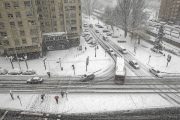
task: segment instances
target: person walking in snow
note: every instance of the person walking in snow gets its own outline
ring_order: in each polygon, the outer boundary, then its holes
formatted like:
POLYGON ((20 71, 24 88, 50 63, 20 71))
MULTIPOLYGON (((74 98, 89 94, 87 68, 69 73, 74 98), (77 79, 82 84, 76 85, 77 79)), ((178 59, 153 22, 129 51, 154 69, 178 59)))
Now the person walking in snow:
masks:
POLYGON ((85 52, 87 48, 85 46, 85 52))
POLYGON ((66 99, 68 100, 67 96, 68 92, 66 90, 66 99))
POLYGON ((59 96, 57 96, 53 97, 55 98, 57 105, 58 103, 59 96))
POLYGON ((44 100, 45 94, 42 94, 41 97, 42 103, 44 100))
POLYGON ((61 95, 63 99, 64 93, 64 91, 61 91, 61 95))

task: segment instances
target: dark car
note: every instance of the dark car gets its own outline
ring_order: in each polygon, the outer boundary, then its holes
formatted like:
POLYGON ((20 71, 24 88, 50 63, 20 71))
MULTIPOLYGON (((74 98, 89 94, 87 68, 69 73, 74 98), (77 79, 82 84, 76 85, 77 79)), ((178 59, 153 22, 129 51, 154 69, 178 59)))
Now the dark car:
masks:
POLYGON ((31 79, 30 77, 27 81, 27 84, 34 84, 32 83, 38 84, 43 82, 43 79, 39 77, 32 77, 31 79))
POLYGON ((22 71, 22 75, 31 75, 35 74, 35 71, 31 69, 27 69, 29 70, 22 71))
POLYGON ((108 30, 103 30, 103 32, 111 32, 108 30))
POLYGON ((93 25, 91 24, 90 23, 89 27, 93 28, 93 25))
POLYGON ((130 60, 129 63, 130 65, 136 69, 139 69, 140 68, 138 63, 136 63, 138 62, 134 60, 130 60))
POLYGON ((127 41, 120 39, 116 41, 119 43, 123 43, 127 41))
POLYGON ((0 75, 4 75, 8 73, 9 72, 5 69, 0 68, 0 75))
POLYGON ((89 75, 86 75, 86 74, 81 77, 81 82, 85 82, 91 80, 93 80, 95 76, 93 73, 89 75))
POLYGON ((98 28, 105 28, 103 26, 99 25, 98 28))
POLYGON ((99 33, 99 31, 97 30, 94 31, 97 33, 99 33))

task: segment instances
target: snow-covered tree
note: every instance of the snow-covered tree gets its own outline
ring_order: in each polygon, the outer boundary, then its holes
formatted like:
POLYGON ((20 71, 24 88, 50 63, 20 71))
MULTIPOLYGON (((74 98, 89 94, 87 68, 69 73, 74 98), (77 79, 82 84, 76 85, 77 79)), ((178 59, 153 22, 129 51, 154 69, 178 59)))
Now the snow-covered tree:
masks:
POLYGON ((90 17, 96 7, 97 3, 97 1, 95 0, 82 0, 82 9, 85 13, 89 15, 89 17, 90 17))
POLYGON ((132 0, 119 0, 117 1, 117 5, 115 9, 115 10, 117 14, 115 17, 116 17, 116 23, 121 26, 124 31, 124 36, 126 37, 127 35, 129 23, 128 24, 130 17, 130 16, 132 5, 132 0))

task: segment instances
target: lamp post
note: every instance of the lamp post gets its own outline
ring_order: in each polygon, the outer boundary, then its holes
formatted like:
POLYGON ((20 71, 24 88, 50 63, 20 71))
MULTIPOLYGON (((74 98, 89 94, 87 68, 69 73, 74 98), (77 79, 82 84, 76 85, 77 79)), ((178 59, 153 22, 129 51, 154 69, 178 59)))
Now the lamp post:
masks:
POLYGON ((74 76, 75 74, 75 67, 76 66, 72 65, 74 72, 74 76))
POLYGON ((60 68, 61 70, 61 58, 59 58, 60 68))
POLYGON ((46 66, 45 61, 47 58, 43 58, 44 66, 46 71, 46 66))
POLYGON ((148 64, 149 64, 151 56, 150 54, 148 64))
POLYGON ((12 67, 13 70, 14 68, 12 61, 14 57, 12 56, 8 57, 6 56, 7 59, 10 60, 12 67))
MULTIPOLYGON (((12 44, 13 42, 14 53, 15 51, 16 59, 17 59, 20 70, 21 70, 20 63, 18 58, 17 53, 14 42, 13 40, 12 44)), ((4 38, 9 38, 7 37, 11 38, 12 37, 8 36, 4 38)))

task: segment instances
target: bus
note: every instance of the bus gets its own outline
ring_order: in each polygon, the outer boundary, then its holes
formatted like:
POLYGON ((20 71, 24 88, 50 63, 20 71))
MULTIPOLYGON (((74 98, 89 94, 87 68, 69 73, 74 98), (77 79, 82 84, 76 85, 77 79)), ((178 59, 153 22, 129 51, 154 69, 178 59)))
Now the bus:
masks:
POLYGON ((126 71, 124 60, 125 59, 121 57, 117 57, 116 60, 116 67, 115 76, 115 80, 116 84, 124 84, 125 81, 126 71))

